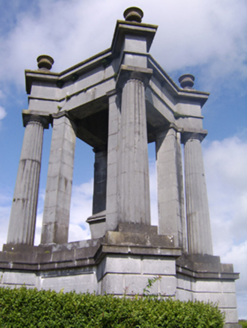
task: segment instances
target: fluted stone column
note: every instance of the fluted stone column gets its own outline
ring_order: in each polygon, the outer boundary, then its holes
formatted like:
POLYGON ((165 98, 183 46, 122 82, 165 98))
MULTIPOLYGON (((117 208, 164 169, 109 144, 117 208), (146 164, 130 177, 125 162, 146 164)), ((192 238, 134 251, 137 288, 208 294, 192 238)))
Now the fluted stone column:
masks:
POLYGON ((185 210, 184 181, 183 163, 182 159, 181 142, 181 132, 176 131, 176 139, 177 143, 176 144, 177 150, 176 155, 177 153, 177 163, 178 181, 179 195, 180 211, 181 227, 182 235, 179 236, 180 244, 181 245, 184 252, 188 252, 187 230, 187 226, 186 219, 185 210))
POLYGON ((181 168, 181 159, 180 134, 172 127, 167 130, 158 133, 156 137, 156 152, 157 174, 158 200, 159 224, 158 226, 159 230, 159 234, 168 234, 174 236, 174 242, 175 246, 179 246, 186 250, 186 239, 184 242, 184 212, 183 208, 184 204, 183 189, 183 180, 181 168))
POLYGON ((74 156, 76 137, 75 131, 76 129, 75 124, 71 121, 66 112, 57 115, 53 115, 53 128, 49 162, 47 182, 44 209, 42 231, 41 240, 41 244, 55 243, 60 244, 68 242, 69 221, 73 174, 74 160, 74 156))
POLYGON ((103 150, 99 151, 95 150, 95 154, 94 173, 94 181, 93 202, 93 214, 95 214, 104 211, 106 208, 106 192, 107 170, 107 154, 106 150, 103 150))
POLYGON ((107 155, 107 175, 106 198, 106 230, 116 230, 118 223, 120 214, 119 203, 119 174, 120 154, 121 128, 120 98, 120 95, 117 95, 116 92, 108 93, 109 99, 109 115, 108 132, 107 155))
POLYGON ((13 200, 9 225, 7 243, 34 245, 34 239, 37 208, 41 161, 43 138, 43 132, 46 119, 35 115, 27 115, 28 119, 24 118, 24 122, 26 125, 22 149, 20 159, 18 170, 16 183, 13 200))
POLYGON ((203 137, 197 133, 189 133, 184 136, 185 141, 184 152, 185 180, 186 202, 187 225, 188 241, 188 252, 191 254, 206 254, 213 255, 210 221, 208 202, 205 177, 201 144, 201 140, 203 137))
POLYGON ((120 156, 120 209, 121 213, 119 221, 129 223, 150 224, 150 203, 149 180, 148 155, 147 142, 147 131, 145 97, 145 76, 136 72, 126 75, 122 90, 121 117, 121 133, 120 156))

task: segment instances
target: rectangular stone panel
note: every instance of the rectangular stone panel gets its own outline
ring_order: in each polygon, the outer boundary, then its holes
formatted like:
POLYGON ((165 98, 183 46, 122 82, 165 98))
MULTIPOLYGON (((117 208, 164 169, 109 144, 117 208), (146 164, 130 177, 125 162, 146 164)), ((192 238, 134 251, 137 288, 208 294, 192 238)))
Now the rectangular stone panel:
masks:
POLYGON ((188 301, 192 301, 193 297, 192 294, 193 293, 187 290, 179 289, 177 289, 176 292, 176 299, 177 299, 184 302, 188 301))
MULTIPOLYGON (((127 294, 130 295, 143 295, 143 291, 146 287, 148 283, 148 279, 153 279, 154 277, 155 276, 139 275, 126 275, 125 278, 125 289, 127 294)), ((159 283, 157 280, 150 289, 150 294, 156 294, 159 292, 159 288, 158 287, 159 283)))
POLYGON ((163 274, 171 275, 175 274, 176 269, 175 268, 175 260, 174 258, 168 259, 166 259, 154 257, 147 258, 145 257, 142 262, 142 270, 143 274, 165 275, 163 274))
POLYGON ((221 294, 223 293, 194 293, 193 298, 193 300, 196 300, 206 302, 210 302, 217 303, 220 308, 236 308, 237 306, 236 299, 236 295, 233 293, 221 294))
POLYGON ((162 278, 160 282, 160 292, 162 296, 175 296, 176 294, 176 277, 174 276, 162 276, 162 278))
POLYGON ((191 286, 193 291, 196 292, 211 292, 215 293, 216 292, 220 293, 222 291, 221 286, 221 282, 219 281, 211 281, 197 280, 199 281, 192 282, 192 286, 191 286))
POLYGON ((238 313, 237 309, 225 309, 221 311, 225 313, 225 322, 230 323, 234 323, 238 322, 238 313))
POLYGON ((6 284, 25 285, 31 285, 35 286, 36 284, 37 277, 36 274, 32 273, 11 272, 10 272, 4 272, 3 275, 2 280, 2 284, 6 284))
POLYGON ((129 256, 127 257, 119 255, 116 256, 112 255, 106 257, 106 261, 104 270, 104 274, 109 273, 137 273, 141 274, 141 261, 140 257, 129 256))
POLYGON ((190 291, 192 290, 192 283, 194 279, 186 276, 181 276, 177 275, 177 287, 183 289, 190 291))
POLYGON ((81 293, 85 293, 87 292, 92 293, 97 290, 97 281, 95 275, 96 274, 90 273, 92 274, 88 274, 76 275, 55 277, 43 278, 41 280, 41 285, 42 289, 48 290, 49 289, 54 290, 58 292, 62 290, 65 292, 68 292, 74 290, 78 293, 81 292, 81 293))
POLYGON ((103 278, 102 283, 102 288, 101 290, 103 295, 104 293, 111 294, 118 294, 122 295, 124 292, 124 275, 120 274, 108 274, 103 278))
POLYGON ((236 291, 235 281, 223 281, 222 283, 221 281, 222 291, 224 293, 235 293, 236 291))

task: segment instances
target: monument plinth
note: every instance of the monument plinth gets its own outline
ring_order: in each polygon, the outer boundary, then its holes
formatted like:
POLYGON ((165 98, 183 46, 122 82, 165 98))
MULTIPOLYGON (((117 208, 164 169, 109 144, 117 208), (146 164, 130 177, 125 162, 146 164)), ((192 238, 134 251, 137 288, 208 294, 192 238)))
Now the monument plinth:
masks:
POLYGON ((117 21, 111 48, 59 73, 55 73, 50 70, 54 61, 49 55, 38 56, 38 70, 25 70, 29 107, 22 112, 25 133, 15 188, 7 241, 0 253, 1 286, 20 286, 25 283, 27 287, 83 292, 109 293, 117 296, 141 294, 149 278, 158 275, 162 278, 154 285, 154 292, 162 297, 173 297, 183 300, 198 300, 216 302, 225 314, 228 327, 237 327, 237 310, 235 290, 235 281, 239 276, 230 264, 221 264, 219 256, 213 256, 211 230, 201 143, 208 131, 203 130, 201 109, 209 97, 208 93, 193 89, 194 77, 190 74, 182 75, 179 80, 181 87, 177 86, 149 53, 150 48, 157 29, 156 25, 142 23, 143 12, 138 7, 127 8, 124 14, 125 20, 117 21), (92 214, 87 220, 90 226, 92 239, 68 243, 70 208, 76 138, 92 147, 95 153, 93 205, 92 214), (43 130, 52 126, 52 136, 42 225, 41 244, 34 247, 34 239, 43 137, 43 130), (159 226, 151 226, 150 209, 148 154, 147 145, 153 141, 156 146, 159 226), (182 160, 182 144, 184 144, 184 164, 182 160))

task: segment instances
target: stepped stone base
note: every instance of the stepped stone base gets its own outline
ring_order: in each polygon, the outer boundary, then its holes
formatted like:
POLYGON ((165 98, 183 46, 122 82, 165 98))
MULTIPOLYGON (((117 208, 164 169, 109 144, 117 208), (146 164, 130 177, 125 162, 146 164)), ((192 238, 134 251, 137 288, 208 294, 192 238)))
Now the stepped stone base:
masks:
POLYGON ((232 265, 220 263, 220 257, 182 254, 180 248, 174 247, 174 241, 172 236, 162 235, 157 235, 157 227, 153 227, 141 225, 120 224, 117 231, 108 231, 103 238, 82 241, 59 245, 50 245, 30 246, 9 244, 3 245, 3 250, 0 254, 0 286, 7 287, 19 287, 25 284, 27 288, 48 289, 59 291, 63 289, 65 293, 74 290, 78 292, 87 292, 99 294, 109 293, 117 296, 143 294, 143 290, 146 286, 150 277, 158 276, 162 277, 154 283, 150 291, 154 294, 159 294, 160 298, 171 297, 183 300, 196 300, 217 303, 220 309, 225 312, 227 327, 241 327, 237 324, 238 320, 235 290, 235 281, 239 275, 233 272, 232 265))

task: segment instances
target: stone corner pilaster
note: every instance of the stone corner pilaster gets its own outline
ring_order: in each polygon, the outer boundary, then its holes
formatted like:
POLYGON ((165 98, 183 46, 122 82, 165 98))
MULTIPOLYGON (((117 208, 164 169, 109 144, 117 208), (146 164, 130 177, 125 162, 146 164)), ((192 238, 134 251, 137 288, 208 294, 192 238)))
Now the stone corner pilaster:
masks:
POLYGON ((59 119, 63 117, 67 118, 70 121, 74 131, 76 132, 77 130, 77 126, 75 118, 70 115, 69 111, 65 110, 57 113, 53 113, 51 116, 51 123, 53 127, 53 123, 54 119, 59 119))

